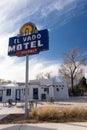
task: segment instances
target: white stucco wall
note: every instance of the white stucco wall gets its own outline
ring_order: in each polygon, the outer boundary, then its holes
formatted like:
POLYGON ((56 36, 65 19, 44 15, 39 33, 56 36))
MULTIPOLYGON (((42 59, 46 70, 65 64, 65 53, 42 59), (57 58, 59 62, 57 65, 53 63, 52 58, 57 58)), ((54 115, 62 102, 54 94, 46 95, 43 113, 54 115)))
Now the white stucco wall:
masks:
POLYGON ((60 83, 56 83, 54 88, 54 92, 55 98, 56 100, 61 99, 68 99, 69 98, 68 89, 65 83, 64 83, 58 82, 60 83), (58 90, 60 91, 57 91, 58 90))
MULTIPOLYGON (((21 94, 21 88, 16 84, 9 84, 7 85, 0 85, 0 90, 2 90, 3 91, 2 102, 4 102, 8 100, 9 99, 14 99, 15 101, 16 97, 16 90, 19 89, 20 89, 20 94, 21 94), (7 90, 10 89, 11 89, 11 95, 8 96, 7 94, 7 90)), ((20 96, 21 96, 21 95, 20 95, 20 96)))
MULTIPOLYGON (((54 100, 63 99, 67 99, 69 98, 68 89, 66 84, 62 82, 52 82, 52 80, 46 79, 41 79, 43 80, 39 81, 40 83, 35 85, 35 84, 37 80, 35 81, 34 85, 32 84, 31 86, 30 84, 28 88, 29 92, 28 90, 29 96, 29 100, 33 99, 33 89, 36 88, 38 89, 38 99, 36 100, 42 100, 41 98, 43 93, 44 94, 46 95, 46 100, 47 100, 49 101, 52 97, 54 100), (46 93, 48 92, 43 90, 46 88, 49 88, 49 93, 46 93)), ((19 86, 16 84, 9 84, 7 85, 0 85, 0 90, 4 91, 3 92, 2 102, 3 101, 5 101, 9 99, 14 99, 15 101, 16 94, 16 90, 19 89, 20 91, 20 101, 24 101, 25 99, 25 86, 19 86), (11 96, 7 96, 6 94, 6 90, 8 89, 11 89, 11 96)))

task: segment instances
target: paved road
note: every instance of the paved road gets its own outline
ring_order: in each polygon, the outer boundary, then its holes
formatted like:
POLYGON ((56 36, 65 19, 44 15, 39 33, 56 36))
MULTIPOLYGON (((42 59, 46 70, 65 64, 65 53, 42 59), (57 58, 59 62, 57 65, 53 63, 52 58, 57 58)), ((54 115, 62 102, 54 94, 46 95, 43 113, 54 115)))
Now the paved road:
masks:
POLYGON ((85 123, 45 123, 31 124, 21 124, 13 125, 15 124, 11 125, 0 125, 0 130, 87 130, 87 122, 85 123))

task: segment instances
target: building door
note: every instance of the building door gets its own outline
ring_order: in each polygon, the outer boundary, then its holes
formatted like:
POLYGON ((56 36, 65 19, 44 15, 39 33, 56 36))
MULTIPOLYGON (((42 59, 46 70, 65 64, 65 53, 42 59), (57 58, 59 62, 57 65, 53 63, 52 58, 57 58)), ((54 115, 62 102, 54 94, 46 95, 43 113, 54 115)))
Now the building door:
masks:
POLYGON ((20 96, 21 92, 20 89, 16 89, 16 100, 19 101, 20 101, 20 96))
POLYGON ((38 99, 38 88, 33 88, 33 99, 38 99))
POLYGON ((3 90, 0 90, 0 101, 2 101, 3 94, 3 90))
POLYGON ((46 94, 43 93, 41 96, 41 100, 46 100, 46 94))

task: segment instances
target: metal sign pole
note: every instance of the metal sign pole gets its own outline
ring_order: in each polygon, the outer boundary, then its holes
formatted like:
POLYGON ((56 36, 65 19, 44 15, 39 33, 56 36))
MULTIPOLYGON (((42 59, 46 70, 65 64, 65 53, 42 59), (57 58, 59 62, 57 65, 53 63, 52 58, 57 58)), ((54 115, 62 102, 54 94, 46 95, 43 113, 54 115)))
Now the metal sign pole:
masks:
POLYGON ((28 106, 28 73, 29 67, 28 62, 29 64, 29 58, 28 60, 29 56, 27 54, 26 57, 26 78, 25 91, 25 116, 27 119, 29 115, 28 106))

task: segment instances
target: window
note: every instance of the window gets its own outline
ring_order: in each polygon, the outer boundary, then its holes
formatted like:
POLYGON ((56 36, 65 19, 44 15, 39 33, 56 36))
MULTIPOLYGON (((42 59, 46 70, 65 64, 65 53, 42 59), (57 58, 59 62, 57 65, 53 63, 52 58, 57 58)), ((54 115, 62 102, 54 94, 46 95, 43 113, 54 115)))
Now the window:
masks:
POLYGON ((41 97, 42 100, 46 99, 46 94, 42 94, 41 97))
POLYGON ((44 92, 50 93, 49 92, 49 88, 44 88, 44 92))
POLYGON ((55 89, 58 91, 59 91, 59 88, 55 89))
POLYGON ((47 90, 47 88, 44 88, 44 92, 48 91, 47 90))
POLYGON ((33 99, 38 99, 38 88, 33 88, 33 99))
POLYGON ((11 89, 7 89, 6 94, 6 96, 11 96, 11 89))

